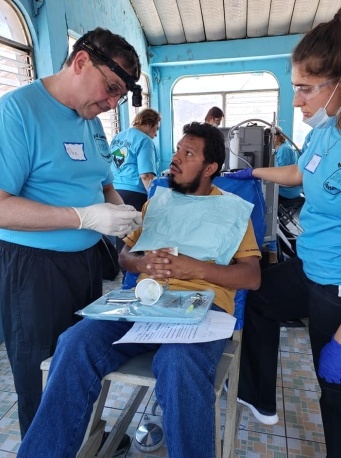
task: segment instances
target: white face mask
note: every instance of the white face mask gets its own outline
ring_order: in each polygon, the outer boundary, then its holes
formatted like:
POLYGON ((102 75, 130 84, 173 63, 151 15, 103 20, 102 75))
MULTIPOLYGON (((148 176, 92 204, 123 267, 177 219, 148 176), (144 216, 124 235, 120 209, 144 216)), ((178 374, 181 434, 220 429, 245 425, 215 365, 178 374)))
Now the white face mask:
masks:
POLYGON ((330 116, 326 113, 326 108, 319 108, 315 114, 312 117, 304 119, 303 122, 313 128, 324 128, 328 127, 334 123, 335 123, 336 119, 336 115, 330 116))
MULTIPOLYGON (((335 93, 340 83, 340 81, 339 81, 329 99, 326 104, 324 108, 320 108, 316 111, 314 115, 309 118, 304 119, 303 122, 313 128, 325 128, 330 126, 336 122, 336 120, 337 114, 332 116, 328 116, 326 109, 331 100, 335 93)), ((338 112, 338 114, 340 110, 339 108, 338 112)))

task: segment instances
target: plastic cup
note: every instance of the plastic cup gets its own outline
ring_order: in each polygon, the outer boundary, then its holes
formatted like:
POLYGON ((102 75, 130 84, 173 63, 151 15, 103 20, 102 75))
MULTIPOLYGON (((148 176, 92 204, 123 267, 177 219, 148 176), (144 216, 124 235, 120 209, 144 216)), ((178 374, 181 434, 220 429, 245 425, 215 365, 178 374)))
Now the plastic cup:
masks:
POLYGON ((135 292, 135 296, 142 304, 147 305, 152 305, 156 303, 160 298, 163 294, 164 290, 163 286, 153 279, 146 278, 142 280, 136 285, 135 292))

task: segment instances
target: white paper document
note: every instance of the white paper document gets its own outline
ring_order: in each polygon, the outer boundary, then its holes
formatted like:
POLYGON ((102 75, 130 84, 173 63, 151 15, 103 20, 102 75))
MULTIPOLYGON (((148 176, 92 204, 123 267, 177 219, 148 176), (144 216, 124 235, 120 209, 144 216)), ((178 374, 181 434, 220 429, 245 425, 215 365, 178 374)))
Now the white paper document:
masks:
POLYGON ((114 344, 127 343, 192 343, 205 342, 228 338, 232 335, 235 326, 236 318, 226 313, 210 310, 202 321, 197 324, 181 324, 159 323, 153 323, 135 322, 133 326, 120 340, 113 342, 114 344))

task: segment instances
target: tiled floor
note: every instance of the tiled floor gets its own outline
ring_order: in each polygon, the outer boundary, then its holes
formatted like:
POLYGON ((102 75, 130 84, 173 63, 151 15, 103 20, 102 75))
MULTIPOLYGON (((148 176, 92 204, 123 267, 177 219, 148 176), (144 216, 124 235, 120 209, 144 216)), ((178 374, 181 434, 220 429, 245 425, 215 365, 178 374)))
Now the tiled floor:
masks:
MULTIPOLYGON (((314 373, 307 328, 282 328, 278 369, 277 392, 279 423, 271 427, 267 427, 257 422, 250 411, 244 406, 235 445, 235 457, 260 458, 304 458, 308 457, 325 458, 326 454, 318 400, 319 396, 319 388, 314 373)), ((0 458, 10 458, 15 457, 20 444, 19 430, 17 416, 17 399, 4 344, 0 344, 0 458)), ((133 387, 117 383, 111 387, 111 391, 108 397, 105 412, 108 425, 112 425, 119 414, 133 387)), ((151 409, 155 399, 150 389, 128 429, 128 433, 132 438, 136 429, 146 413, 151 413, 151 409)), ((132 458, 164 458, 168 456, 166 446, 154 452, 145 453, 140 451, 132 444, 128 452, 121 457, 132 458)), ((104 286, 106 292, 116 285, 112 282, 105 282, 104 286)))

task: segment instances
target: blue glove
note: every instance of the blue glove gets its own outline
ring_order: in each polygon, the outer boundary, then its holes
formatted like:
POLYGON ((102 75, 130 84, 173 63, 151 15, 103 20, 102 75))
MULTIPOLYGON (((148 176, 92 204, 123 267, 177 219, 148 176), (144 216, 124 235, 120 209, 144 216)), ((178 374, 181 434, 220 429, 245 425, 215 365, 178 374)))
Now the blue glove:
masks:
POLYGON ((334 335, 330 342, 323 347, 320 356, 318 373, 319 377, 324 378, 327 382, 341 384, 341 345, 335 340, 334 335))
POLYGON ((247 169, 242 169, 238 171, 229 173, 230 174, 225 174, 224 176, 228 178, 238 179, 245 180, 250 179, 254 179, 253 175, 252 174, 253 168, 245 168, 247 169))

